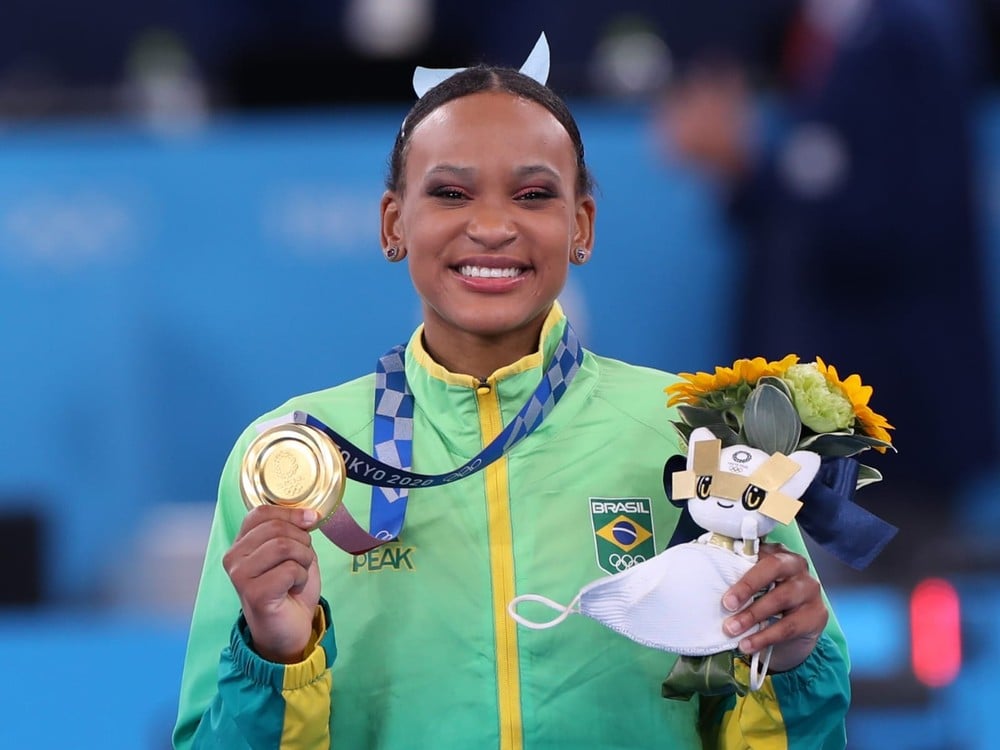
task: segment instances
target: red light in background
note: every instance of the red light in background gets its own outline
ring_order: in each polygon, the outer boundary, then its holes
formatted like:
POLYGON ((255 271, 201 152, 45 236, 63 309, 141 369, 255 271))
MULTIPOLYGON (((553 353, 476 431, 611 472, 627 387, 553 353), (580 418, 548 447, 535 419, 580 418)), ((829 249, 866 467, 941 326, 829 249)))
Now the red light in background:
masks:
POLYGON ((946 579, 930 578, 920 582, 913 590, 910 603, 911 659, 914 674, 920 682, 930 687, 942 687, 952 682, 957 676, 961 667, 961 622, 959 597, 954 587, 946 579))

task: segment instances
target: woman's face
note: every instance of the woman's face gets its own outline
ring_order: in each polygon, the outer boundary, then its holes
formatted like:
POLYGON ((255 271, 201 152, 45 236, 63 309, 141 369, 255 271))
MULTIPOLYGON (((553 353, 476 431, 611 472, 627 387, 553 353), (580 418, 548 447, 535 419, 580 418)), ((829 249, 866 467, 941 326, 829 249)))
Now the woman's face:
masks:
POLYGON ((576 156, 569 134, 549 111, 537 103, 500 92, 484 92, 449 101, 421 121, 412 133, 405 163, 402 194, 386 193, 382 203, 383 243, 406 249, 412 281, 423 302, 427 340, 466 335, 491 339, 538 326, 565 284, 570 249, 592 245, 594 202, 589 196, 576 196, 576 156))

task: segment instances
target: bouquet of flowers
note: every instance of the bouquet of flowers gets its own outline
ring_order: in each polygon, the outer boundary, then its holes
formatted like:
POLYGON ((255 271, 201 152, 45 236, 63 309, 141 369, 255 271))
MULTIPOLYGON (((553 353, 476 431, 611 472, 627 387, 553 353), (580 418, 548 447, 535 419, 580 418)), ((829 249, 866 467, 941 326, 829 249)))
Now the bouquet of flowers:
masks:
MULTIPOLYGON (((675 407, 679 418, 670 420, 680 434, 687 457, 671 456, 664 468, 664 488, 670 502, 685 509, 666 551, 688 578, 697 582, 684 598, 690 601, 699 589, 711 590, 711 602, 752 563, 739 568, 734 560, 710 548, 721 538, 726 549, 730 539, 734 557, 742 553, 756 563, 756 539, 766 534, 780 518, 764 508, 776 486, 765 489, 768 497, 751 483, 756 472, 767 467, 760 456, 782 454, 799 469, 781 485, 795 504, 791 511, 802 530, 839 559, 859 570, 866 567, 898 530, 852 502, 857 488, 882 479, 878 470, 861 464, 855 457, 870 448, 883 453, 893 448, 889 421, 868 406, 873 390, 854 373, 842 381, 835 368, 818 359, 803 364, 793 353, 778 361, 739 359, 730 367, 716 367, 715 372, 681 373, 679 381, 667 387, 668 407, 675 407), (699 446, 715 445, 703 453, 701 469, 697 471, 699 446), (795 477, 811 464, 811 472, 797 485, 795 477), (719 466, 741 464, 740 475, 719 466), (688 504, 696 497, 718 502, 688 504), (697 565, 712 553, 712 565, 697 565), (735 491, 725 481, 739 478, 735 491), (748 530, 755 544, 748 548, 748 530)), ((734 649, 708 653, 683 650, 661 686, 664 698, 687 699, 696 692, 709 695, 760 689, 771 651, 752 656, 748 683, 737 675, 734 649)))
MULTIPOLYGON (((682 380, 667 387, 668 406, 676 406, 680 419, 672 422, 686 444, 694 428, 706 427, 726 446, 743 444, 768 452, 788 454, 796 450, 808 450, 827 457, 853 457, 870 448, 882 453, 894 448, 888 430, 894 429, 883 416, 873 411, 868 404, 874 389, 863 384, 859 375, 853 374, 841 380, 836 369, 818 357, 812 362, 800 363, 798 355, 790 354, 778 361, 767 361, 762 357, 736 360, 731 367, 716 367, 714 373, 679 373, 682 380)), ((881 473, 872 467, 859 463, 856 488, 881 480, 881 473)))

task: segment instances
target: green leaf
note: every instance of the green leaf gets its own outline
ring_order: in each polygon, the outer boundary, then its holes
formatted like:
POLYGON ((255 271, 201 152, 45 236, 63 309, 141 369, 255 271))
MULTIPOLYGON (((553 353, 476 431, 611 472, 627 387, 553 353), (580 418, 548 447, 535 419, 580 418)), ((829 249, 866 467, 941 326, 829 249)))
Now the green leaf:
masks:
POLYGON ((839 432, 815 435, 802 440, 798 447, 812 451, 822 456, 830 456, 847 457, 856 455, 872 447, 865 437, 847 433, 839 432))
POLYGON ((888 442, 860 433, 855 433, 854 436, 857 440, 864 442, 868 445, 874 447, 885 447, 897 453, 897 449, 888 442))
POLYGON ((723 416, 719 411, 708 408, 686 405, 678 405, 677 409, 684 422, 692 427, 707 426, 719 423, 723 421, 723 416))
POLYGON ((805 436, 801 438, 799 445, 800 449, 809 446, 819 438, 829 435, 844 436, 852 436, 854 433, 850 430, 833 431, 825 433, 815 433, 808 428, 804 428, 803 432, 805 436))
POLYGON ((675 422, 677 421, 671 423, 680 437, 683 444, 686 448, 687 443, 694 428, 682 422, 675 422))
POLYGON ((744 411, 742 407, 735 407, 724 410, 721 415, 723 424, 738 433, 742 428, 742 421, 744 417, 744 411))
POLYGON ((706 407, 718 410, 724 409, 737 402, 724 391, 714 391, 707 394, 703 395, 701 401, 706 407))
POLYGON ((810 450, 822 456, 854 456, 876 446, 885 446, 897 450, 883 440, 849 432, 828 432, 818 435, 812 435, 802 439, 798 448, 810 450))
POLYGON ((782 390, 772 385, 765 384, 758 386, 748 398, 743 417, 743 427, 748 440, 748 444, 770 454, 777 452, 788 454, 795 450, 800 438, 802 426, 797 413, 788 397, 782 390))
POLYGON ((860 463, 856 487, 858 489, 866 485, 875 483, 882 480, 882 475, 877 469, 860 463))
POLYGON ((761 385, 770 385, 775 387, 782 391, 790 401, 793 401, 791 390, 786 382, 782 378, 775 376, 763 376, 758 381, 758 387, 761 385))
POLYGON ((739 444, 743 444, 746 442, 741 439, 739 434, 725 425, 718 424, 707 426, 714 436, 722 441, 723 448, 739 444))

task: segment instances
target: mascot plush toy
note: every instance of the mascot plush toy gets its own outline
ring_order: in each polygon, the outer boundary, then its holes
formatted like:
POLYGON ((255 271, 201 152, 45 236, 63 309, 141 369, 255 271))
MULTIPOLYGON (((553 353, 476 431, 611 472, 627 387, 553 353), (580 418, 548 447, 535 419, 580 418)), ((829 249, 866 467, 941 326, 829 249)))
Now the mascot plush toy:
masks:
MULTIPOLYGON (((685 504, 689 516, 704 533, 694 540, 669 547, 662 554, 685 575, 678 581, 677 602, 688 601, 691 605, 680 610, 686 618, 690 612, 700 613, 689 626, 689 642, 677 643, 672 651, 685 656, 705 656, 733 651, 746 632, 727 640, 713 640, 712 635, 722 633, 722 622, 732 614, 722 607, 722 595, 756 563, 760 539, 770 532, 778 522, 788 524, 802 507, 801 497, 817 475, 821 463, 819 455, 808 451, 796 451, 787 457, 780 453, 770 454, 743 444, 726 447, 705 427, 696 428, 689 437, 685 469, 671 474, 670 488, 665 486, 668 498, 677 506, 685 504)), ((681 659, 673 674, 685 676, 666 681, 664 692, 686 694, 692 678, 702 692, 714 691, 711 674, 721 674, 723 685, 734 684, 726 658, 703 664, 681 659), (673 682, 684 683, 671 689, 673 682)), ((761 664, 759 653, 752 656, 750 689, 757 689, 762 684, 771 650, 766 651, 761 664)))

